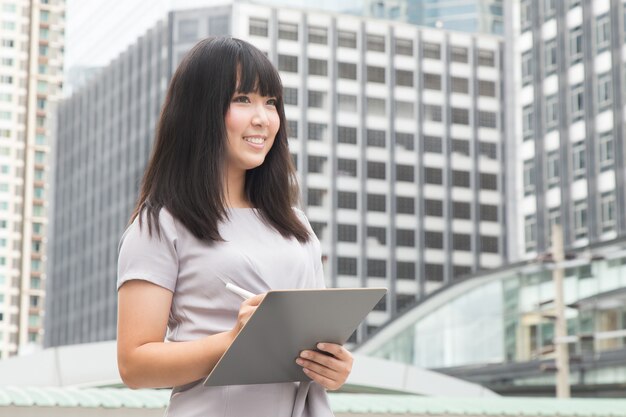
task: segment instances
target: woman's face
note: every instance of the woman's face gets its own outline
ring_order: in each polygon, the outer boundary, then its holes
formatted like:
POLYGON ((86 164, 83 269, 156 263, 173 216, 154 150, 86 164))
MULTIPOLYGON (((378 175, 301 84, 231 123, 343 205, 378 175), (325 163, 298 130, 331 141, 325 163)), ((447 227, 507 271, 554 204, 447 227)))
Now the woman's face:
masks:
POLYGON ((280 120, 276 105, 276 99, 252 92, 247 94, 235 93, 231 101, 229 109, 225 117, 225 122, 227 134, 227 164, 229 173, 242 172, 260 166, 264 161, 265 157, 271 148, 280 125, 280 120))

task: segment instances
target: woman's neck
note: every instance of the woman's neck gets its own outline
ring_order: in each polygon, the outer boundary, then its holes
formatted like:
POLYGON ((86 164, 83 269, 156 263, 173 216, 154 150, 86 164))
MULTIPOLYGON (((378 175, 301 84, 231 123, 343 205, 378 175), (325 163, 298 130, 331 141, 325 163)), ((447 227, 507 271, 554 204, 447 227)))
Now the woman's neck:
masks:
POLYGON ((234 172, 229 169, 226 180, 226 203, 229 208, 248 208, 252 207, 245 193, 245 171, 234 172))

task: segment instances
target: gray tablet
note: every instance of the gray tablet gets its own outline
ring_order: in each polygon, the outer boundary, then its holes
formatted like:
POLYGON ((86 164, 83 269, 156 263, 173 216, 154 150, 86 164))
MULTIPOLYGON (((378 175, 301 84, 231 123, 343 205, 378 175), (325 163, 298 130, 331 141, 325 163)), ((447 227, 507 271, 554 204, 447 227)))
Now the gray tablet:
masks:
POLYGON ((344 344, 360 323, 386 293, 386 288, 351 288, 349 289, 313 289, 269 291, 257 309, 204 381, 204 386, 238 385, 289 382, 310 380, 295 361, 301 351, 307 349, 315 349, 317 342, 327 342, 344 344))

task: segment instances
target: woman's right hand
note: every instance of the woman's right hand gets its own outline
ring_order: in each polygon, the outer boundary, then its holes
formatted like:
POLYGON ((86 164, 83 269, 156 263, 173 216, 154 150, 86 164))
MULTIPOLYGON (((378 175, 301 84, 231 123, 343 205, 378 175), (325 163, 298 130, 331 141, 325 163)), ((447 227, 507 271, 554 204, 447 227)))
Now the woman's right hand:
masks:
POLYGON ((250 298, 242 302, 239 310, 237 320, 231 331, 233 339, 245 325, 266 295, 267 294, 263 293, 250 298))

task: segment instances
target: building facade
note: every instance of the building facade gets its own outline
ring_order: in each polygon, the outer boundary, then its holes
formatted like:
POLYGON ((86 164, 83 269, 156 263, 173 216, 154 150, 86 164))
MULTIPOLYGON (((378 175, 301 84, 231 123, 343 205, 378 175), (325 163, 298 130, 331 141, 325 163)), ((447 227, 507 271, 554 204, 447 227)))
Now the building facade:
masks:
POLYGON ((502 99, 502 38, 494 36, 454 33, 397 22, 236 2, 228 6, 173 12, 86 85, 61 104, 59 116, 54 232, 46 343, 51 346, 115 338, 117 244, 130 216, 150 149, 159 110, 170 77, 185 53, 201 38, 212 35, 232 35, 249 41, 265 52, 279 70, 284 86, 290 148, 298 169, 304 208, 321 243, 328 286, 346 287, 387 286, 390 290, 352 341, 356 341, 442 285, 471 272, 500 266, 506 258, 504 236, 503 159, 504 136, 502 99))
POLYGON ((555 384, 555 285, 552 277, 556 267, 563 268, 564 315, 566 320, 570 365, 570 381, 573 396, 623 397, 623 385, 626 380, 626 242, 622 239, 573 251, 571 258, 562 263, 527 261, 509 265, 496 271, 483 273, 460 282, 453 283, 430 297, 382 329, 372 338, 356 349, 356 353, 374 356, 435 370, 479 384, 504 395, 530 395, 553 396, 555 384))
POLYGON ((530 258, 549 251, 551 246, 550 227, 557 222, 563 226, 565 247, 569 250, 622 237, 626 232, 626 189, 624 131, 624 4, 620 1, 602 0, 598 1, 574 0, 563 2, 522 0, 516 4, 514 23, 516 35, 516 82, 518 89, 516 111, 519 124, 516 135, 518 157, 516 170, 521 174, 517 184, 519 208, 518 223, 518 258, 530 258))
POLYGON ((504 34, 504 5, 502 0, 411 0, 367 0, 363 7, 363 14, 367 16, 403 21, 419 25, 458 31, 500 34, 504 34))
POLYGON ((54 112, 62 84, 65 2, 61 0, 38 1, 4 0, 0 2, 0 358, 5 358, 42 342, 44 297, 46 259, 45 255, 49 205, 49 163, 51 159, 51 133, 55 128, 54 112))

